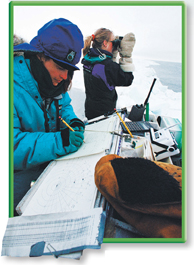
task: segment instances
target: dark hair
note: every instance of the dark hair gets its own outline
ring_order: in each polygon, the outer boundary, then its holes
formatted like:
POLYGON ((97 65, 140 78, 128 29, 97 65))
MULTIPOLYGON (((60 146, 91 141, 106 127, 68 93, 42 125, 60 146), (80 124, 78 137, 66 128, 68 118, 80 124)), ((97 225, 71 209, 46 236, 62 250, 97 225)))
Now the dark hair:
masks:
POLYGON ((109 41, 113 32, 111 30, 104 28, 100 28, 92 35, 87 37, 84 42, 83 55, 84 57, 88 52, 90 48, 91 44, 92 41, 92 47, 95 48, 101 48, 104 40, 109 41))

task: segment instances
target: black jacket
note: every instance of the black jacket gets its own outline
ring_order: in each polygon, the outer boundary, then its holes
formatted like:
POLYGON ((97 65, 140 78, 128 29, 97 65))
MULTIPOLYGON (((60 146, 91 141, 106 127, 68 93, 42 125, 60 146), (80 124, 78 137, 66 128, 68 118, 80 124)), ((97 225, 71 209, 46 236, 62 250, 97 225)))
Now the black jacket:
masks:
POLYGON ((116 105, 117 97, 117 93, 114 86, 130 86, 134 78, 132 72, 125 72, 121 69, 119 64, 112 61, 112 54, 104 50, 92 48, 86 56, 82 60, 83 67, 84 71, 84 79, 86 96, 85 107, 85 114, 88 119, 91 119, 105 114, 112 113, 116 105))

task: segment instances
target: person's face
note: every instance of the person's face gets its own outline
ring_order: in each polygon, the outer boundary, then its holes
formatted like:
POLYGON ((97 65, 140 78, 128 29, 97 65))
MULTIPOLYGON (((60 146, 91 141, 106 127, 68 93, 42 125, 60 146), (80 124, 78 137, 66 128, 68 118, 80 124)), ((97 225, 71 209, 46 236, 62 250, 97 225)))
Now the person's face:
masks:
POLYGON ((105 40, 104 40, 103 45, 102 49, 103 47, 103 49, 112 53, 113 49, 113 43, 112 42, 115 38, 114 34, 111 34, 110 40, 108 42, 105 40))
POLYGON ((67 79, 68 74, 68 70, 63 68, 54 62, 52 59, 46 60, 43 58, 41 58, 42 61, 45 67, 49 73, 50 74, 53 85, 56 86, 62 81, 67 79))

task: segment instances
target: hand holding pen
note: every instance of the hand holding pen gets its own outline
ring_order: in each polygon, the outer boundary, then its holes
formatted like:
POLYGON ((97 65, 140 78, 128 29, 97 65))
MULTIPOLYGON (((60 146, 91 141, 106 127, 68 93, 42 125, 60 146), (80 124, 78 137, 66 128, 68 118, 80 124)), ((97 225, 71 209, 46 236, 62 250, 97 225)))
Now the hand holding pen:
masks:
POLYGON ((83 142, 85 143, 84 139, 84 135, 83 132, 77 131, 72 128, 66 121, 59 116, 59 117, 64 124, 70 129, 69 135, 69 139, 70 143, 78 147, 80 147, 83 142))

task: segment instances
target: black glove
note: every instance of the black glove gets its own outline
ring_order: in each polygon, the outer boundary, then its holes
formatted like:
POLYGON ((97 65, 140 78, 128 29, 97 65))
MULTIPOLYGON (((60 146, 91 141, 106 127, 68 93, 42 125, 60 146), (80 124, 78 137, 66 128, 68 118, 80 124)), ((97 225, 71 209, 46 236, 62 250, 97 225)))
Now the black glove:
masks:
MULTIPOLYGON (((84 131, 85 129, 85 125, 80 119, 76 118, 74 119, 72 119, 69 124, 72 128, 78 127, 80 131, 84 131)), ((77 131, 77 128, 76 129, 77 131)))

